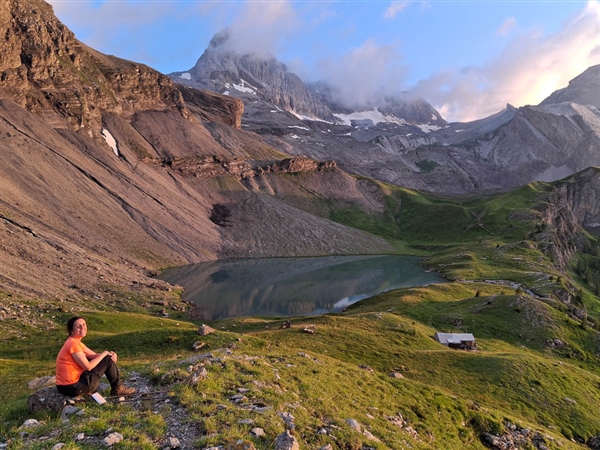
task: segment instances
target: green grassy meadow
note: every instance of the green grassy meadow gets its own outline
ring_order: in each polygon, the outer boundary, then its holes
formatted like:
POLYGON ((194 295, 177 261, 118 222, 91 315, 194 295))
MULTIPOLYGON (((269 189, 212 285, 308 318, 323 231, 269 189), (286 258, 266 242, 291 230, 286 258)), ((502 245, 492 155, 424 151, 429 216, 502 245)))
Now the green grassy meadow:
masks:
MULTIPOLYGON (((329 444, 333 449, 484 449, 483 434, 502 435, 512 429, 527 429, 532 437, 522 448, 534 449, 533 440, 550 449, 583 449, 592 436, 600 435, 600 332, 600 301, 574 270, 559 271, 532 238, 540 219, 535 206, 553 186, 544 182, 490 198, 440 199, 388 186, 387 211, 378 215, 328 204, 323 208, 333 220, 383 236, 397 245, 399 252, 423 255, 423 265, 444 275, 451 282, 388 292, 355 304, 342 313, 290 318, 291 328, 279 328, 285 318, 235 318, 209 324, 218 331, 202 338, 196 332, 199 325, 183 315, 160 318, 135 306, 135 297, 127 311, 105 308, 60 312, 47 318, 52 325, 43 330, 0 321, 0 384, 11 387, 0 392, 0 443, 10 440, 10 448, 49 448, 62 441, 67 449, 82 448, 73 440, 78 431, 94 436, 110 427, 124 434, 125 440, 114 448, 159 448, 168 410, 153 411, 137 410, 128 404, 86 405, 86 413, 65 424, 51 415, 37 415, 46 424, 32 433, 50 438, 31 444, 31 437, 21 437, 18 428, 27 417, 28 380, 53 373, 54 359, 66 336, 63 323, 74 313, 85 315, 89 330, 86 343, 91 349, 117 349, 125 377, 134 370, 152 380, 157 389, 169 388, 173 401, 185 406, 191 423, 200 431, 197 449, 248 441, 259 449, 271 449, 276 436, 286 429, 279 413, 288 412, 294 416, 294 435, 303 449, 318 449, 329 444), (475 334, 479 350, 467 352, 445 348, 432 338, 437 331, 475 334), (207 378, 196 387, 184 383, 192 368, 193 342, 205 341, 207 378), (577 304, 564 304, 554 293, 574 287, 582 291, 577 304), (369 433, 358 433, 346 420, 354 419, 369 433), (251 427, 263 427, 265 437, 250 437, 251 427), (244 399, 236 405, 231 398, 244 391, 244 399), (574 313, 585 306, 585 321, 574 313), (254 426, 239 422, 251 418, 254 426), (309 326, 315 334, 302 331, 309 326)), ((17 299, 1 293, 2 301, 27 301, 35 305, 35 299, 17 299)))

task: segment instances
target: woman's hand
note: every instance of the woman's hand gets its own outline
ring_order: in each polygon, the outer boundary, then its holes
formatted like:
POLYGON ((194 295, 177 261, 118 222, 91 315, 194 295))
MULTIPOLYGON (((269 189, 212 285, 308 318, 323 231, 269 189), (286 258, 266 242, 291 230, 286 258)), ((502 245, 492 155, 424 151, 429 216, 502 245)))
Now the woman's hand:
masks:
POLYGON ((111 351, 107 353, 111 356, 111 360, 115 363, 117 362, 117 356, 116 352, 112 351, 111 351))

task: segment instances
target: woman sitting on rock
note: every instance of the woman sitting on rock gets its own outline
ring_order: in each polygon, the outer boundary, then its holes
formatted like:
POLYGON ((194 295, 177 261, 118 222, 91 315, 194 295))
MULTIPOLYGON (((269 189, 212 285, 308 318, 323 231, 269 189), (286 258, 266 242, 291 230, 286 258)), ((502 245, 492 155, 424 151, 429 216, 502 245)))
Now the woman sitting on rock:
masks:
POLYGON ((85 320, 81 317, 73 317, 66 323, 69 336, 58 354, 56 362, 56 383, 58 391, 64 395, 73 397, 85 394, 92 394, 97 390, 100 378, 105 374, 111 386, 111 395, 126 395, 134 393, 136 389, 123 386, 116 363, 118 355, 112 351, 104 351, 99 354, 89 349, 81 340, 87 335, 87 326, 85 320))

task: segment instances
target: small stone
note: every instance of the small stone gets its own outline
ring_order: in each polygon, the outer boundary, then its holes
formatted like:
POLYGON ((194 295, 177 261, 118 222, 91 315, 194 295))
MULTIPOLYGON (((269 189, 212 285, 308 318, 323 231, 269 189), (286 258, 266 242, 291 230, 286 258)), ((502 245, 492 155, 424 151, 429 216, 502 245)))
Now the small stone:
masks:
POLYGON ((244 425, 250 425, 254 424, 254 420, 250 419, 242 419, 238 420, 238 423, 244 425))
MULTIPOLYGON (((229 444, 226 448, 226 450, 256 450, 256 449, 253 443, 248 441, 242 440, 238 440, 233 444, 229 444)), ((222 447, 219 448, 222 449, 222 447)))
POLYGON ((85 434, 83 433, 78 433, 74 438, 74 439, 76 442, 83 441, 85 438, 85 434))
POLYGON ((189 385, 194 386, 198 385, 199 383, 208 377, 208 372, 205 367, 200 367, 200 368, 193 372, 188 379, 187 382, 189 385))
POLYGON ((55 444, 52 448, 52 450, 58 450, 62 449, 65 445, 65 443, 59 443, 55 444))
POLYGON ((299 445, 295 437, 291 435, 289 431, 285 431, 285 432, 278 435, 275 441, 275 450, 300 450, 299 445))
POLYGON ((169 437, 166 442, 165 442, 161 448, 166 450, 169 449, 176 449, 181 447, 181 444, 178 438, 174 437, 169 437))
POLYGON ((359 432, 359 434, 362 430, 361 426, 360 425, 356 420, 352 419, 346 419, 346 424, 350 426, 353 429, 359 432))
POLYGON ((61 416, 60 417, 62 421, 69 421, 68 416, 78 413, 81 409, 71 405, 66 405, 61 412, 61 416))
POLYGON ((320 447, 319 450, 333 450, 333 446, 332 448, 331 444, 327 444, 327 445, 320 447))
POLYGON ((401 373, 397 372, 393 372, 388 375, 392 378, 401 379, 405 378, 404 377, 401 373))
POLYGON ((255 407, 251 410, 260 414, 268 413, 267 412, 273 409, 272 408, 271 406, 270 406, 266 406, 262 407, 255 407))
POLYGON ((196 341, 193 345, 192 347, 194 351, 198 351, 203 348, 206 344, 205 343, 200 341, 196 341))
POLYGON ((204 336, 215 332, 217 331, 209 326, 203 324, 203 325, 199 327, 198 332, 199 335, 204 336))
POLYGON ((252 435, 257 438, 265 435, 264 429, 256 427, 258 428, 252 428, 251 433, 252 435))
POLYGON ((295 419, 293 415, 291 413, 287 412, 280 412, 278 413, 286 425, 286 428, 290 430, 294 430, 295 428, 294 419, 295 419))
POLYGON ((34 428, 39 426, 43 424, 35 419, 28 419, 17 429, 20 430, 21 430, 29 428, 34 428))
POLYGON ((248 400, 247 397, 246 397, 242 395, 235 395, 231 397, 230 398, 230 399, 232 402, 237 404, 240 403, 244 402, 248 400))
POLYGON ((103 439, 103 443, 107 446, 111 446, 115 445, 123 440, 123 436, 119 433, 115 432, 113 432, 103 439))
POLYGON ((381 442, 378 438, 373 435, 373 434, 366 430, 363 430, 363 435, 369 439, 377 442, 381 442))

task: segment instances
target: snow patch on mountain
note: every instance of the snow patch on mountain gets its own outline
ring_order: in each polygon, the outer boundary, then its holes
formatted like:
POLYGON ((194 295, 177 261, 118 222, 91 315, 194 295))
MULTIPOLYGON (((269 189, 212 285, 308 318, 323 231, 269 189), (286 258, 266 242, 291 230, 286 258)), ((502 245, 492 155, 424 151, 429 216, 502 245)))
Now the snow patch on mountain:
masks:
POLYGON ((429 123, 426 124, 416 124, 416 125, 422 132, 427 133, 434 131, 437 131, 443 128, 437 125, 433 125, 429 123))
POLYGON ((226 83, 224 84, 225 88, 229 89, 232 88, 240 92, 247 93, 254 95, 256 95, 258 89, 245 81, 245 80, 241 79, 241 84, 230 83, 226 83))
POLYGON ((308 121, 321 122, 329 124, 333 124, 332 122, 318 118, 314 117, 310 117, 299 114, 292 110, 293 111, 288 111, 299 119, 304 121, 308 121))
POLYGON ((183 73, 179 75, 179 77, 187 80, 191 80, 191 74, 186 72, 187 73, 183 73))
POLYGON ((101 132, 102 135, 109 146, 113 151, 118 158, 120 155, 116 141, 112 134, 106 129, 103 128, 101 132))
POLYGON ((372 110, 364 111, 359 111, 348 114, 334 113, 334 116, 341 120, 344 125, 352 126, 352 121, 371 121, 373 125, 380 123, 395 123, 399 125, 405 125, 406 121, 397 117, 383 114, 376 107, 372 110))

